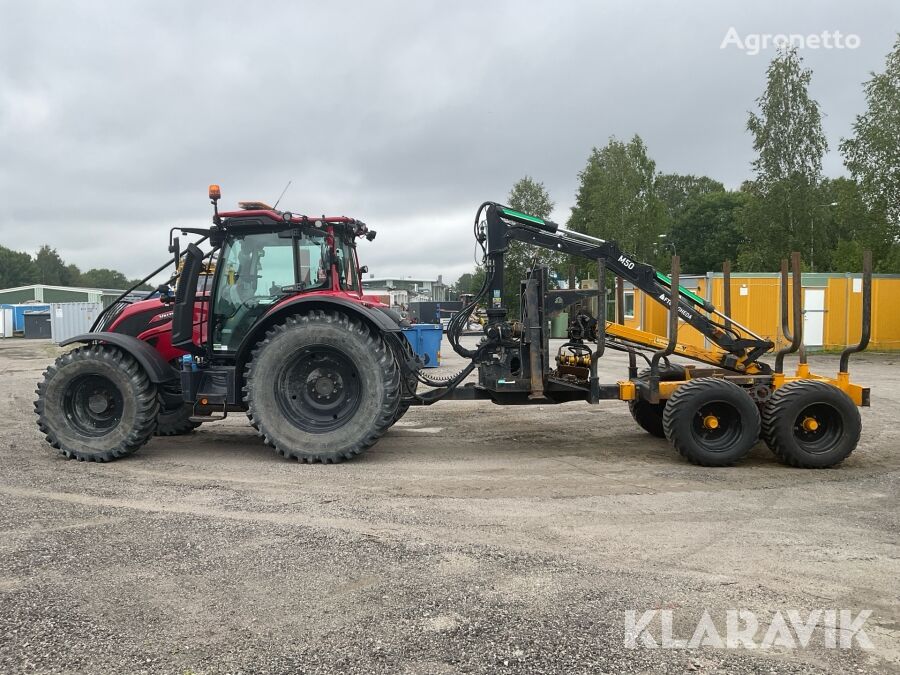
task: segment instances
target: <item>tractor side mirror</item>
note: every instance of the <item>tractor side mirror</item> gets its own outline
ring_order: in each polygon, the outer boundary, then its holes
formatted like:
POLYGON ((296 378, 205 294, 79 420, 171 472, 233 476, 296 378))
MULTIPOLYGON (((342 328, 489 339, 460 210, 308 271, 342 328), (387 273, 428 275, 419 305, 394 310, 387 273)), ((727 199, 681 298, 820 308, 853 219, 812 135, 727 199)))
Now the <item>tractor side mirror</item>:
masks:
POLYGON ((367 265, 364 265, 359 268, 359 272, 361 275, 367 273, 368 273, 369 269, 367 265))
POLYGON ((377 232, 373 230, 370 230, 366 233, 365 238, 370 242, 374 240, 377 234, 377 232))
POLYGON ((174 237, 171 242, 169 248, 169 252, 173 254, 174 260, 175 265, 177 270, 181 255, 180 250, 180 241, 179 237, 174 237))

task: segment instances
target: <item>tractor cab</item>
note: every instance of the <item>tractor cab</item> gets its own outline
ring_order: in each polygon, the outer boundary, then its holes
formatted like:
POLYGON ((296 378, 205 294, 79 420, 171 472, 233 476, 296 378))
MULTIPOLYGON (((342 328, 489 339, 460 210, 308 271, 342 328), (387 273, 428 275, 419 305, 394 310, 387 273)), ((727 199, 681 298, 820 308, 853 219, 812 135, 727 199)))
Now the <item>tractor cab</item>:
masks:
MULTIPOLYGON (((360 221, 345 217, 308 217, 281 211, 260 202, 240 202, 240 210, 220 213, 217 207, 220 192, 216 186, 211 186, 210 197, 216 208, 211 229, 184 228, 183 233, 202 234, 213 247, 206 254, 194 243, 188 246, 176 289, 172 339, 173 345, 197 356, 210 357, 237 353, 259 326, 282 306, 296 301, 297 297, 317 297, 322 300, 343 299, 349 302, 371 305, 362 297, 356 240, 360 235, 372 240, 375 234, 360 221), (199 294, 195 284, 208 260, 215 263, 215 273, 209 285, 209 292, 199 294)), ((171 248, 177 256, 181 253, 176 239, 171 248)))

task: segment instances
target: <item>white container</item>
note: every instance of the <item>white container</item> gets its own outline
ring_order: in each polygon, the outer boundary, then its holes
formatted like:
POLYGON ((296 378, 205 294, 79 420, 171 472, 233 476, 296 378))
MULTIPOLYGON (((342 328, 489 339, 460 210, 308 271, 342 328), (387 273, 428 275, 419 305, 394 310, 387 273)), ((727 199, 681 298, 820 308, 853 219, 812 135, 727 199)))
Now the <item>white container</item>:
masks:
POLYGON ((88 333, 92 325, 103 308, 102 303, 73 302, 71 303, 54 303, 50 304, 51 335, 53 342, 58 343, 80 334, 88 333))
POLYGON ((14 313, 12 308, 0 308, 0 338, 13 337, 14 333, 14 313))

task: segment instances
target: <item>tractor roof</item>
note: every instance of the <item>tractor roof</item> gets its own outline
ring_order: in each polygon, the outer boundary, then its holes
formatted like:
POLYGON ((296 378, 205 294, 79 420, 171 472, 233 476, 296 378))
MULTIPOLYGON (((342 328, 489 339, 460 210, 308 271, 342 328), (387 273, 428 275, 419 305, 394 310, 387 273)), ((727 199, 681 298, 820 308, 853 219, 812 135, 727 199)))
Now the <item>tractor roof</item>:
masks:
POLYGON ((238 210, 218 213, 221 218, 233 219, 267 218, 277 222, 289 222, 295 224, 309 223, 313 224, 317 221, 333 224, 344 223, 357 223, 356 219, 343 216, 311 216, 301 215, 275 209, 259 202, 241 202, 242 207, 245 203, 249 207, 238 210))

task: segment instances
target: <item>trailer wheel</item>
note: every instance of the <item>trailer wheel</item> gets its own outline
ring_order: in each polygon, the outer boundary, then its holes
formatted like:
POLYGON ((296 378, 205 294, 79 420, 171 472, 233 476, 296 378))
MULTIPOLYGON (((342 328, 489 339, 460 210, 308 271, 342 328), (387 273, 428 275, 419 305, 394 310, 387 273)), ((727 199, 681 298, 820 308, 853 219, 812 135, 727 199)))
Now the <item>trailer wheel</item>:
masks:
POLYGON ((357 455, 373 445, 394 421, 400 399, 400 374, 392 353, 379 336, 362 323, 341 313, 317 310, 309 314, 291 317, 269 331, 254 351, 246 370, 245 398, 251 422, 258 426, 258 433, 282 456, 308 462, 337 462, 357 455))
POLYGON ((35 411, 38 417, 38 426, 49 444, 67 458, 88 461, 106 462, 132 454, 149 440, 156 428, 159 405, 156 387, 134 358, 117 348, 105 345, 77 348, 61 356, 46 371, 36 391, 35 411))
POLYGON ((730 466, 745 457, 756 442, 760 431, 760 416, 756 404, 742 388, 726 380, 715 378, 698 378, 678 387, 666 404, 663 416, 663 425, 666 436, 680 454, 693 463, 703 466, 730 466))
POLYGON ((827 383, 810 380, 800 380, 788 383, 776 390, 763 409, 762 424, 762 437, 780 462, 799 468, 826 468, 838 464, 851 454, 858 444, 861 432, 861 419, 857 407, 843 391, 827 383))
MULTIPOLYGON (((642 399, 634 399, 628 402, 629 411, 637 424, 650 434, 659 438, 665 438, 662 419, 666 402, 652 403, 642 399)), ((671 365, 660 370, 660 381, 677 381, 685 379, 685 370, 683 366, 671 365)), ((643 369, 638 374, 638 378, 650 377, 650 369, 643 369)))

